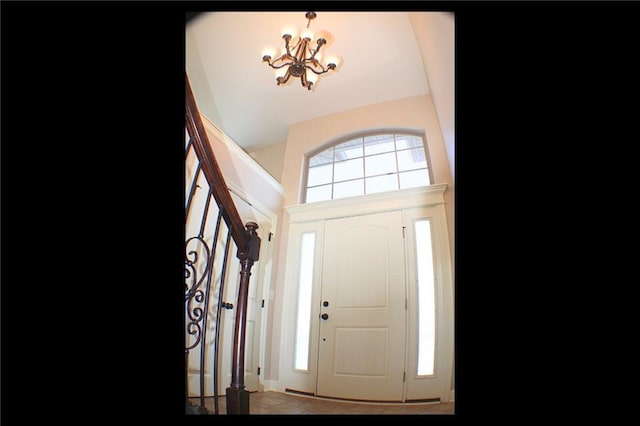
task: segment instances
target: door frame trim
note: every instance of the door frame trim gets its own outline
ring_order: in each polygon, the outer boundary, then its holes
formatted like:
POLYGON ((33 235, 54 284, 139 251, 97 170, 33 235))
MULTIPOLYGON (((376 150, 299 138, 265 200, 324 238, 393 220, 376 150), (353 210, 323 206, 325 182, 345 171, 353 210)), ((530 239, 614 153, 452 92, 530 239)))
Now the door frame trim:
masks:
MULTIPOLYGON (((324 221, 330 219, 399 210, 403 211, 417 207, 427 207, 445 204, 444 194, 449 186, 445 183, 418 188, 413 188, 401 190, 306 204, 290 205, 283 208, 288 219, 288 227, 290 231, 290 225, 324 221)), ((288 364, 291 359, 292 342, 289 329, 296 309, 295 301, 291 300, 293 294, 297 294, 294 274, 290 270, 293 266, 292 262, 296 256, 288 247, 284 266, 283 301, 283 306, 280 325, 282 331, 279 344, 280 350, 279 365, 279 387, 289 386, 291 370, 288 364)), ((295 233, 288 232, 288 242, 291 243, 295 233)))
POLYGON ((329 219, 395 210, 400 210, 415 207, 420 207, 445 203, 444 194, 448 186, 444 183, 418 188, 413 188, 334 200, 330 200, 314 203, 285 206, 284 210, 289 214, 289 223, 303 222, 329 219))

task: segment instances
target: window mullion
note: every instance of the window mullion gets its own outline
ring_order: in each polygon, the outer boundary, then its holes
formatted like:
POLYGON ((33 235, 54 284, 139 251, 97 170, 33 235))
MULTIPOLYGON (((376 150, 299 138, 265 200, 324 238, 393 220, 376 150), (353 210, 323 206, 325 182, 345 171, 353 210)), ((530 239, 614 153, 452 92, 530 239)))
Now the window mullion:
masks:
POLYGON ((396 164, 396 177, 397 189, 400 189, 400 175, 398 159, 398 149, 396 141, 396 135, 394 132, 393 136, 394 146, 394 156, 396 164))
POLYGON ((361 177, 363 184, 363 195, 366 195, 367 193, 365 173, 365 163, 364 142, 364 136, 360 138, 361 142, 361 146, 362 170, 362 179, 361 177))
POLYGON ((335 173, 336 153, 335 145, 332 149, 333 155, 332 167, 331 186, 331 198, 329 199, 333 200, 334 198, 335 173))

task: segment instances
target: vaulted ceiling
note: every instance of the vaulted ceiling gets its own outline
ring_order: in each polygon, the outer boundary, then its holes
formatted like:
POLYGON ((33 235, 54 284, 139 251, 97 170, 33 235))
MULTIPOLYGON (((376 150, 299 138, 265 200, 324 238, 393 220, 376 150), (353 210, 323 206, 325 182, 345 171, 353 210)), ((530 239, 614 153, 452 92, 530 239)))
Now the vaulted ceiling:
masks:
POLYGON ((296 12, 203 12, 188 22, 186 32, 186 69, 200 110, 241 147, 247 151, 286 141, 289 125, 325 115, 402 98, 428 94, 432 95, 451 163, 453 158, 454 136, 454 15, 447 12, 317 12, 317 17, 309 23, 309 30, 326 33, 328 43, 322 48, 326 55, 336 55, 342 60, 337 70, 321 76, 312 91, 304 89, 297 78, 282 86, 276 85, 275 71, 262 61, 262 50, 269 45, 278 49, 285 45, 281 37, 283 27, 293 26, 305 31, 308 22, 304 11, 296 12))

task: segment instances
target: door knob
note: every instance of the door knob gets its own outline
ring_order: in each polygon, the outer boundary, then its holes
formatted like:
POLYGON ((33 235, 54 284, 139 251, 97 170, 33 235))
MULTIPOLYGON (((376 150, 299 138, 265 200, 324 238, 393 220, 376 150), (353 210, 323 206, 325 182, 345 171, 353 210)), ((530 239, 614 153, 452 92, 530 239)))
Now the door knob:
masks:
POLYGON ((328 314, 324 313, 321 316, 321 317, 323 320, 327 320, 329 318, 328 314))
POLYGON ((221 306, 227 309, 231 309, 233 308, 233 304, 226 302, 222 302, 221 306))

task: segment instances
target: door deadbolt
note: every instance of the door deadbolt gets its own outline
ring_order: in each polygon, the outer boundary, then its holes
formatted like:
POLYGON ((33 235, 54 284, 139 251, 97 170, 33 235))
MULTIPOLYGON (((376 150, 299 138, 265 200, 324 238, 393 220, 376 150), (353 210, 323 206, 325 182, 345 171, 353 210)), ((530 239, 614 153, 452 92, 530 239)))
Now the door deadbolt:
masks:
POLYGON ((329 306, 329 302, 327 301, 323 301, 323 306, 325 307, 329 306))

